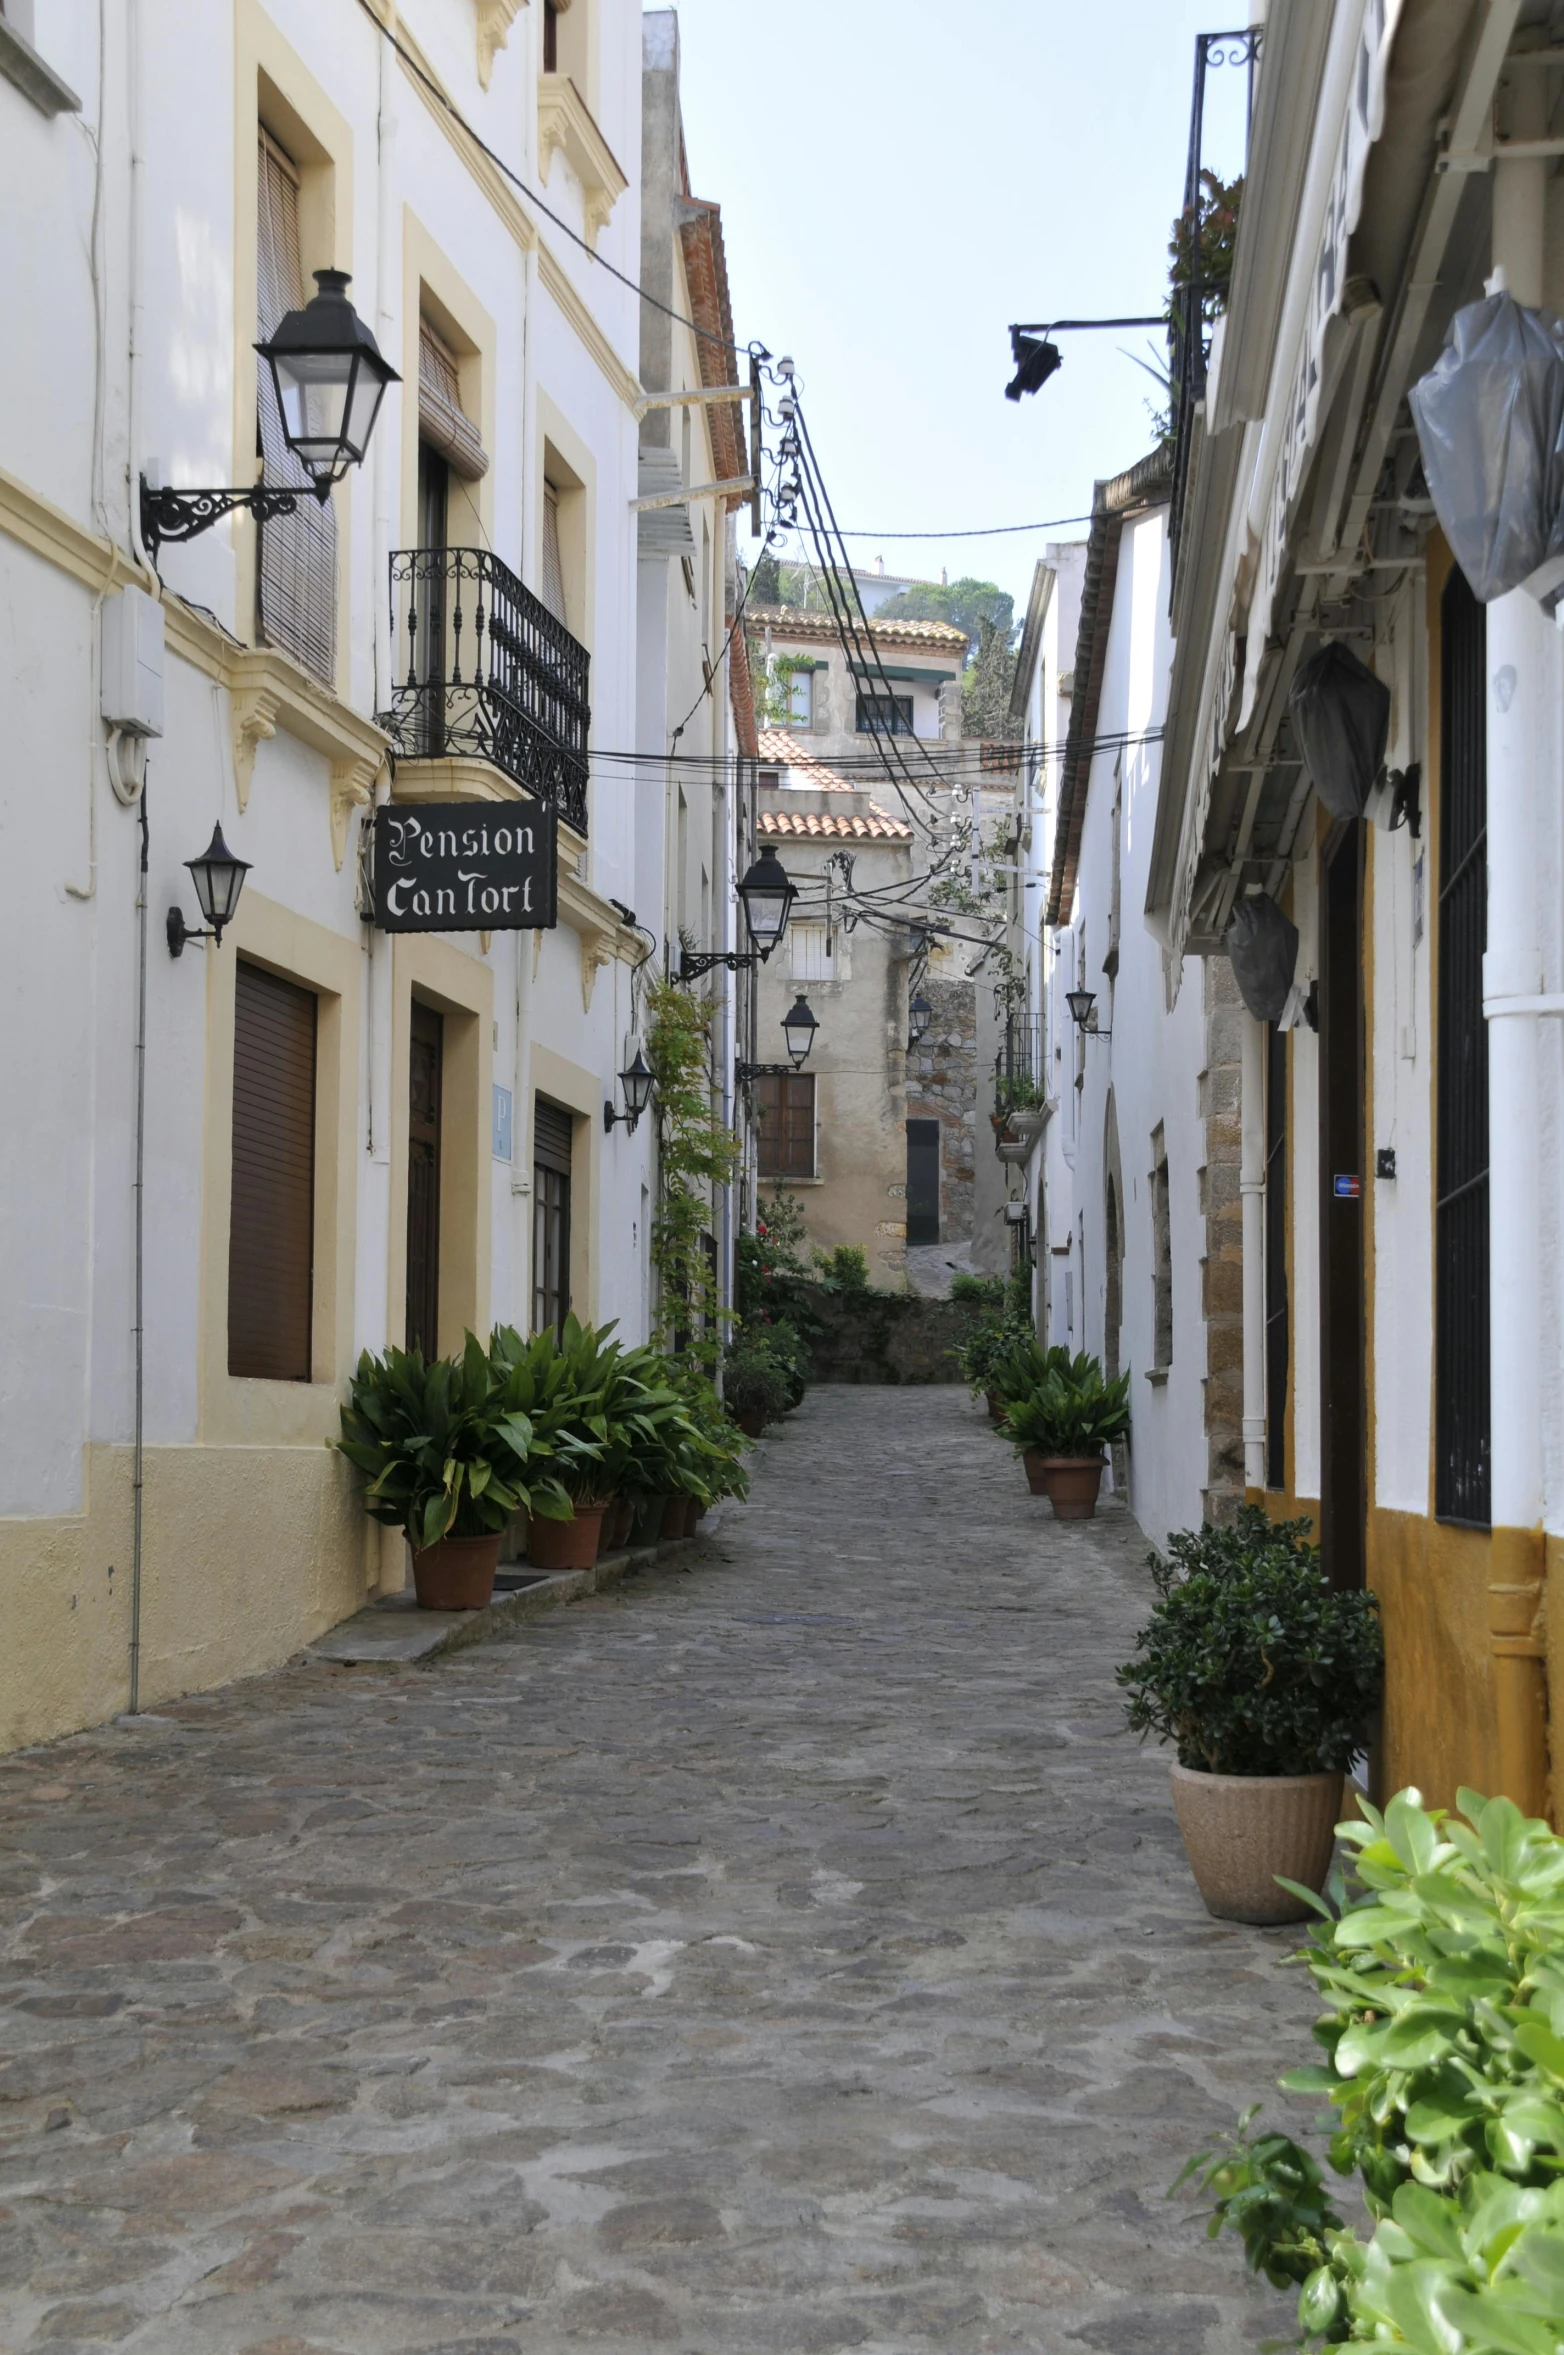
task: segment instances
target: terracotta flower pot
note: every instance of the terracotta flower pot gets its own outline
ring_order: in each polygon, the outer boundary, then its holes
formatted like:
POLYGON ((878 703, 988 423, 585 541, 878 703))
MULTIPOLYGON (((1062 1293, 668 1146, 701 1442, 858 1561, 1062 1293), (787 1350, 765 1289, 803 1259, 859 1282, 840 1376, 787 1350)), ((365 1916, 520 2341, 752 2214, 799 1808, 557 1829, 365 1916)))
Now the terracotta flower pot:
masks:
POLYGON ((1104 1465, 1101 1455, 1088 1457, 1039 1457, 1044 1493, 1048 1494, 1056 1519, 1094 1518, 1104 1465))
POLYGON ((659 1541, 668 1497, 659 1493, 638 1496, 632 1528, 632 1542, 637 1546, 653 1545, 659 1541))
POLYGON ((577 1503, 571 1520, 552 1520, 534 1514, 529 1527, 529 1559, 538 1568, 557 1570, 590 1568, 596 1562, 604 1505, 599 1503, 589 1505, 577 1503))
POLYGON ((418 1607, 437 1610, 464 1610, 485 1608, 492 1597, 502 1533, 464 1537, 447 1537, 426 1548, 413 1550, 413 1572, 418 1607))
POLYGON ((634 1499, 618 1496, 613 1499, 605 1509, 600 1539, 600 1557, 622 1551, 629 1542, 635 1511, 634 1499))
POLYGON ((1050 1461, 1032 1450, 1024 1450, 1022 1459, 1030 1491, 1034 1495, 1050 1495, 1050 1474, 1048 1468, 1050 1461))
POLYGON ((1170 1771, 1175 1810, 1194 1876, 1208 1911, 1217 1918, 1256 1924, 1286 1924, 1308 1919, 1308 1908, 1276 1883, 1278 1873, 1318 1892, 1330 1871, 1335 1825, 1342 1813, 1343 1775, 1338 1772, 1289 1777, 1219 1775, 1192 1770, 1172 1761, 1170 1771))
POLYGON ((766 1417, 763 1409, 752 1407, 737 1410, 734 1419, 742 1433, 754 1440, 762 1436, 766 1425, 766 1417))

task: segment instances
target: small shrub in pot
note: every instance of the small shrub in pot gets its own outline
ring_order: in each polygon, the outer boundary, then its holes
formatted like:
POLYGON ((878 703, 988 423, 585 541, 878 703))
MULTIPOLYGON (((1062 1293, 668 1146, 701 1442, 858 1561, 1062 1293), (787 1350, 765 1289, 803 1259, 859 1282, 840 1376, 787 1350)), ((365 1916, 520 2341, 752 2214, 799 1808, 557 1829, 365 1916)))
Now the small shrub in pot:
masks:
POLYGON ((1319 1889, 1326 1874, 1345 1772, 1365 1742, 1383 1685, 1383 1649, 1375 1596, 1331 1588, 1304 1519, 1273 1523, 1259 1506, 1245 1505, 1232 1526, 1177 1532, 1166 1557, 1149 1557, 1158 1602, 1137 1640, 1135 1657, 1117 1671, 1131 1727, 1175 1745, 1174 1800, 1197 1881, 1210 1911, 1226 1918, 1262 1921, 1300 1920, 1307 1909, 1295 1895, 1276 1887, 1277 1875, 1319 1889))
POLYGON ((1001 1363, 999 1374, 1007 1385, 999 1429, 1020 1450, 1033 1492, 1047 1494, 1057 1518, 1087 1518, 1094 1513, 1106 1447, 1129 1432, 1129 1371, 1109 1382, 1098 1359, 1082 1352, 1072 1359, 1062 1347, 1042 1352, 1033 1347, 1030 1363, 1024 1351, 1001 1363))

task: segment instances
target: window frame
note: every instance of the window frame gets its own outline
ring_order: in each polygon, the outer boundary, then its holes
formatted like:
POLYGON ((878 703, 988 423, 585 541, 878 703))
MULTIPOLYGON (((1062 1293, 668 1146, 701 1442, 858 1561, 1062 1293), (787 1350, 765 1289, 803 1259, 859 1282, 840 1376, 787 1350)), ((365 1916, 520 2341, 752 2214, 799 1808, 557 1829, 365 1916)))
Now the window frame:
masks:
POLYGON ((815 1072, 760 1073, 755 1079, 753 1104, 757 1142, 757 1178, 767 1182, 812 1181, 818 1177, 819 1106, 815 1072), (796 1166, 800 1159, 798 1132, 807 1118, 807 1168, 796 1166), (779 1117, 768 1139, 766 1121, 768 1109, 779 1117), (768 1143, 777 1149, 768 1153, 768 1143))
POLYGON ((883 734, 898 737, 914 735, 913 697, 875 693, 866 694, 861 686, 856 693, 855 732, 861 734, 883 734), (865 715, 876 707, 893 709, 896 722, 888 729, 881 728, 865 715))

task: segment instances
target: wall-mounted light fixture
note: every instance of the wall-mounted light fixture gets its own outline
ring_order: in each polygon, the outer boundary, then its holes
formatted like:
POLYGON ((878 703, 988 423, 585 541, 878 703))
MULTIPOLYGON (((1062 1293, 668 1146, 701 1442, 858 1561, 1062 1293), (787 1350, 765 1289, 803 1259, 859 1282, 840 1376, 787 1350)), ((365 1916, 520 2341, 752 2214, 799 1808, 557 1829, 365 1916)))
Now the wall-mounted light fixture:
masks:
POLYGON ((645 1063, 641 1050, 639 1045, 628 1067, 618 1075, 626 1109, 617 1113, 610 1099, 603 1102, 603 1118, 605 1133, 611 1133, 617 1123, 623 1122, 632 1135, 635 1131, 642 1115, 648 1108, 653 1090, 653 1075, 645 1063))
MULTIPOLYGON (((323 506, 334 483, 364 458, 387 384, 401 380, 381 355, 374 336, 347 299, 348 273, 330 269, 314 272, 318 293, 301 309, 287 312, 271 339, 254 347, 270 368, 286 442, 312 478, 312 493, 323 506)), ((266 522, 295 511, 303 491, 260 483, 242 488, 188 490, 153 484, 141 479, 141 535, 154 560, 162 543, 188 541, 239 508, 266 522)))
POLYGON ((734 1070, 739 1084, 746 1084, 761 1076, 785 1076, 802 1068, 812 1049, 819 1024, 801 991, 781 1023, 791 1062, 787 1065, 738 1062, 734 1070))
POLYGON ((1065 997, 1073 1020, 1084 1035, 1099 1038, 1112 1038, 1111 1029, 1100 1029, 1093 1017, 1097 993, 1083 988, 1067 991, 1065 997))
POLYGON ((933 1017, 933 1010, 929 1001, 920 989, 910 1002, 908 1012, 909 1046, 920 1045, 928 1033, 933 1017))
POLYGON ((719 966, 731 971, 750 969, 767 960, 784 935, 798 889, 782 867, 774 846, 767 843, 736 887, 751 944, 750 952, 682 950, 678 978, 682 982, 698 979, 719 966))
POLYGON ((179 906, 170 906, 166 920, 166 935, 170 956, 180 957, 187 942, 210 938, 219 945, 224 928, 233 918, 251 862, 237 858, 227 846, 218 823, 209 846, 199 858, 185 862, 193 880, 198 903, 208 929, 189 929, 179 906))

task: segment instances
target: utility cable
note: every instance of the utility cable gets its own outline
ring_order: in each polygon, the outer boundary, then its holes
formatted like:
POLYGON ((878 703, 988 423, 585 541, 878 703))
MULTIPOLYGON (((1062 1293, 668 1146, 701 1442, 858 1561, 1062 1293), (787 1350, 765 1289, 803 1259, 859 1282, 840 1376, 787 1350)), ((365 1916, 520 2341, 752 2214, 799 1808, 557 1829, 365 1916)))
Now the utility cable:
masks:
POLYGON ((876 531, 852 527, 838 527, 838 535, 844 539, 855 537, 876 540, 965 540, 1049 530, 1080 523, 1090 523, 1093 519, 1089 513, 1027 523, 959 530, 948 529, 925 531, 876 531))

